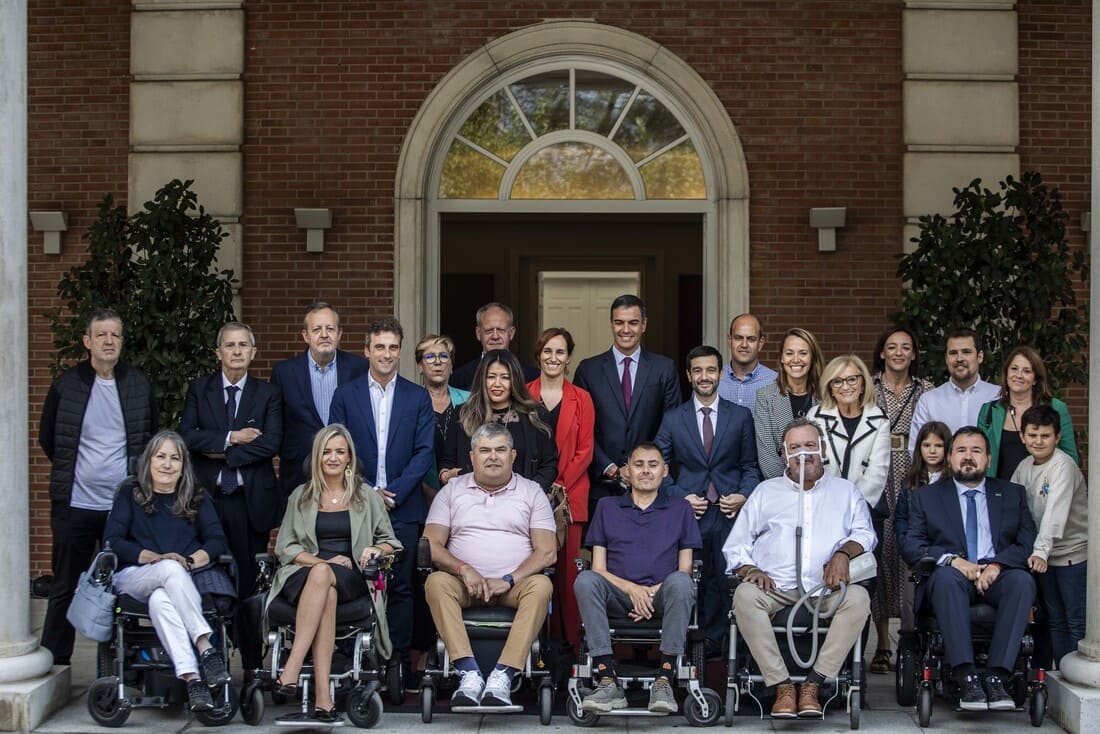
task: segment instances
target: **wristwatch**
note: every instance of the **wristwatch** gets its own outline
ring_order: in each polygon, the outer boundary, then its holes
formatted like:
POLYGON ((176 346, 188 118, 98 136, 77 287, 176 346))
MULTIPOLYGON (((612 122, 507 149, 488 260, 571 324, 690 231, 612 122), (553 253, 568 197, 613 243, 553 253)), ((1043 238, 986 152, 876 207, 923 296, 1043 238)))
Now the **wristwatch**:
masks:
POLYGON ((504 581, 508 583, 510 588, 514 588, 515 582, 513 576, 510 574, 506 574, 501 577, 504 581))

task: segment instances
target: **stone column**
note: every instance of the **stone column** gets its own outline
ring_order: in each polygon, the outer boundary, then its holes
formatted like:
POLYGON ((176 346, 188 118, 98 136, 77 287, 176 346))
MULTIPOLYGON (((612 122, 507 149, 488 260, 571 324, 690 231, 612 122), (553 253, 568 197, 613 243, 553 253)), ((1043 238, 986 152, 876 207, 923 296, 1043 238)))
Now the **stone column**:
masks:
POLYGON ((40 646, 30 627, 28 551, 29 540, 27 294, 27 0, 0 1, 0 171, 0 265, 0 419, 0 466, 5 467, 0 484, 0 544, 0 588, 10 595, 0 616, 0 730, 26 730, 34 727, 68 697, 69 668, 51 672, 52 655, 40 646))

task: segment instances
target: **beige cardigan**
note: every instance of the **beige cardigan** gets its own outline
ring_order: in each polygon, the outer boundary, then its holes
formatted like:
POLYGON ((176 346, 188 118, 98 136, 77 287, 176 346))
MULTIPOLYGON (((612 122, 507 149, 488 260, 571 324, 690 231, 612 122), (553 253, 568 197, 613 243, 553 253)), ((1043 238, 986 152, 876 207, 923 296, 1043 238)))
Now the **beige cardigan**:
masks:
MULTIPOLYGON (((269 604, 281 590, 291 575, 301 568, 293 560, 302 552, 314 555, 318 554, 318 543, 316 535, 317 504, 312 504, 300 510, 298 501, 306 485, 300 485, 289 497, 286 511, 276 540, 275 553, 280 565, 274 576, 271 589, 267 598, 269 604)), ((351 503, 348 507, 352 532, 353 562, 357 562, 366 548, 384 542, 397 549, 403 548, 393 531, 389 517, 383 501, 375 491, 364 485, 365 502, 361 508, 351 503)), ((388 659, 392 651, 386 618, 385 593, 381 592, 376 600, 378 652, 383 659, 388 659)))

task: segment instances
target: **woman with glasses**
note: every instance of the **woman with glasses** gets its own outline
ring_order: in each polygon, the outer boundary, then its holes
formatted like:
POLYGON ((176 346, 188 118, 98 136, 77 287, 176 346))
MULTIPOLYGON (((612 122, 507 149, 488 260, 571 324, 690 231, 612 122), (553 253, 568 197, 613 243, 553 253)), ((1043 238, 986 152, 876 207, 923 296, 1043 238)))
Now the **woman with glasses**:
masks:
POLYGON ((455 345, 447 335, 429 334, 419 341, 415 348, 415 360, 422 377, 422 381, 432 400, 436 426, 435 441, 436 466, 425 476, 425 493, 429 505, 439 487, 438 468, 441 464, 446 440, 450 427, 458 418, 458 409, 470 396, 470 392, 448 385, 454 366, 455 345))

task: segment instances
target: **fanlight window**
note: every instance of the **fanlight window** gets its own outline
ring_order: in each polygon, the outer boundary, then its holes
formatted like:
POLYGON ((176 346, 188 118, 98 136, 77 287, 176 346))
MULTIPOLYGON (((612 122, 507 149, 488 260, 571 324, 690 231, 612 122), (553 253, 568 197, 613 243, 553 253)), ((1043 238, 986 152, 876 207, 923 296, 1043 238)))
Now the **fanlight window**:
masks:
POLYGON ((676 199, 706 199, 706 189, 702 166, 696 148, 673 111, 640 85, 600 72, 570 67, 534 75, 497 89, 466 118, 452 141, 444 161, 438 194, 442 199, 607 200, 676 199))

